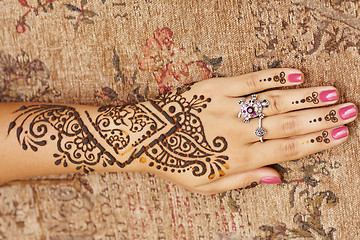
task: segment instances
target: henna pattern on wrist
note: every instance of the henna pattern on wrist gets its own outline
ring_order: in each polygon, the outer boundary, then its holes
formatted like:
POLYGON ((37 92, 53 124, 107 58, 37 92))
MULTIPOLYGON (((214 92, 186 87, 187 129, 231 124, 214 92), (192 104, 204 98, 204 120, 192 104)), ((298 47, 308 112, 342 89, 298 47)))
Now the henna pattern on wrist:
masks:
POLYGON ((318 96, 319 96, 318 92, 314 92, 310 95, 312 96, 307 96, 306 98, 300 99, 302 100, 292 102, 292 104, 296 104, 308 102, 311 103, 311 102, 315 104, 318 104, 319 102, 318 96))
POLYGON ((275 82, 281 82, 279 83, 284 84, 286 83, 285 72, 280 72, 280 74, 278 75, 276 75, 272 78, 270 77, 268 78, 258 80, 261 82, 269 82, 273 80, 275 82))
POLYGON ((15 112, 20 113, 13 122, 10 123, 8 133, 15 127, 18 121, 22 121, 16 130, 16 136, 23 149, 26 150, 30 147, 34 152, 38 151, 38 148, 44 146, 50 141, 56 142, 58 152, 53 154, 55 166, 62 164, 65 168, 70 163, 77 165, 76 168, 78 170, 82 169, 86 173, 95 170, 91 167, 95 165, 101 160, 111 165, 117 161, 98 141, 84 124, 79 114, 74 108, 63 105, 32 105, 28 106, 23 106, 15 112), (30 122, 28 128, 24 129, 26 122, 30 122))
POLYGON ((115 164, 122 169, 137 159, 143 164, 150 158, 149 166, 160 170, 179 173, 189 171, 195 176, 202 176, 206 174, 210 180, 218 174, 221 178, 225 174, 224 169, 230 169, 226 161, 228 157, 222 154, 227 148, 227 143, 224 137, 218 136, 208 143, 201 119, 196 115, 206 108, 211 99, 195 95, 189 101, 181 95, 190 89, 189 85, 177 89, 175 93, 168 93, 150 101, 150 106, 143 103, 137 105, 117 106, 105 106, 98 109, 98 115, 93 117, 86 110, 85 113, 92 126, 96 130, 96 134, 90 132, 89 127, 85 125, 79 113, 72 107, 61 105, 36 105, 24 106, 15 112, 19 114, 9 126, 8 134, 17 126, 16 135, 19 142, 24 150, 31 149, 36 152, 41 147, 52 141, 57 143, 57 152, 53 154, 55 166, 62 164, 65 168, 71 163, 75 165, 77 170, 82 169, 86 173, 94 170, 93 166, 101 163, 103 167, 115 164), (131 155, 125 160, 121 161, 117 159, 120 155, 131 155), (24 123, 29 123, 27 130, 24 123), (105 149, 106 144, 111 148, 105 149))

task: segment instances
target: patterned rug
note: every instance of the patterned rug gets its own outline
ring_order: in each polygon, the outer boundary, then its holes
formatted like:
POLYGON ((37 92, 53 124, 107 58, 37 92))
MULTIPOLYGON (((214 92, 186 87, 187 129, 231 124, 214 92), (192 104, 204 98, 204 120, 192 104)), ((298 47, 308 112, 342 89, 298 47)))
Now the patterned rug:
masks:
MULTIPOLYGON (((0 0, 0 102, 21 101, 87 104, 94 105, 123 104, 146 100, 183 84, 214 77, 231 76, 274 67, 294 67, 304 71, 306 79, 305 86, 332 85, 338 88, 341 96, 340 102, 353 102, 359 106, 360 78, 360 2, 356 0, 254 0, 248 1, 110 0, 0 0)), ((346 143, 331 150, 318 153, 305 158, 274 166, 284 175, 284 183, 272 186, 258 185, 210 196, 195 194, 150 174, 142 173, 101 173, 52 176, 15 181, 0 187, 0 239, 174 239, 359 239, 360 225, 360 182, 359 148, 360 129, 358 120, 349 125, 350 137, 346 143)))

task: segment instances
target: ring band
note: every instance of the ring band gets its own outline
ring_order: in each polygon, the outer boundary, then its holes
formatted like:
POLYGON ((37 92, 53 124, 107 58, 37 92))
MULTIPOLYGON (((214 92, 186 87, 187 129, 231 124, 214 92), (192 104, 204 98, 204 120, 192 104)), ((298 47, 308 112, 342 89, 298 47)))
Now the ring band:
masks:
POLYGON ((247 101, 244 102, 241 100, 237 103, 241 105, 240 113, 239 111, 238 118, 239 118, 244 115, 244 120, 243 120, 246 124, 250 119, 254 118, 259 117, 259 126, 254 132, 257 137, 259 137, 261 142, 263 142, 263 137, 266 133, 266 130, 262 128, 262 120, 265 116, 262 112, 263 107, 268 107, 269 105, 269 101, 265 99, 261 102, 257 100, 257 95, 253 94, 251 99, 247 101))
POLYGON ((256 132, 254 132, 257 137, 259 137, 261 142, 263 142, 263 137, 266 133, 266 130, 262 128, 261 123, 263 116, 259 117, 259 127, 254 131, 256 132))

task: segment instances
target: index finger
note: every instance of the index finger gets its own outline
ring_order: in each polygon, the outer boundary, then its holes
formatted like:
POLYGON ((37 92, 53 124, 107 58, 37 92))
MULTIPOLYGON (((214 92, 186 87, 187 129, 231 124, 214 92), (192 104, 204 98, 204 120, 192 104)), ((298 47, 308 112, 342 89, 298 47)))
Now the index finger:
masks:
POLYGON ((217 89, 221 90, 225 96, 232 97, 238 97, 278 87, 294 86, 299 85, 303 82, 303 74, 300 70, 289 68, 273 68, 275 69, 261 70, 263 71, 254 72, 238 76, 225 78, 218 82, 219 85, 217 89))

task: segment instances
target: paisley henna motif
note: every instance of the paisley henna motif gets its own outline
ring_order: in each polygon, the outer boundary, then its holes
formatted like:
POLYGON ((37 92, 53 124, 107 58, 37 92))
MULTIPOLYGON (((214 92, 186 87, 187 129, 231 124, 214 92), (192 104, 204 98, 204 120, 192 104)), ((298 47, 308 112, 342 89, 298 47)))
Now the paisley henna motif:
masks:
POLYGON ((111 106, 99 107, 97 116, 92 116, 87 112, 85 112, 93 128, 89 129, 85 124, 75 108, 63 105, 36 105, 24 106, 15 112, 19 114, 9 126, 8 134, 16 127, 16 137, 24 150, 30 149, 36 152, 39 147, 43 147, 49 143, 55 142, 58 150, 53 155, 55 165, 69 166, 69 163, 74 164, 77 170, 83 169, 85 173, 94 170, 93 166, 100 163, 104 167, 115 164, 122 168, 130 164, 136 159, 140 159, 141 163, 146 163, 145 156, 150 160, 149 166, 161 170, 176 173, 191 171, 194 176, 202 176, 206 174, 210 180, 217 175, 221 177, 225 174, 224 170, 230 168, 227 163, 228 157, 222 154, 227 148, 227 143, 224 137, 218 136, 209 142, 206 137, 203 125, 198 115, 211 102, 210 98, 195 95, 189 100, 182 96, 184 92, 190 90, 188 85, 177 89, 175 93, 168 93, 159 97, 148 104, 142 103, 136 105, 120 106, 111 106), (120 155, 128 152, 132 154, 126 159, 118 160, 120 155), (97 134, 91 133, 94 128, 97 134))

